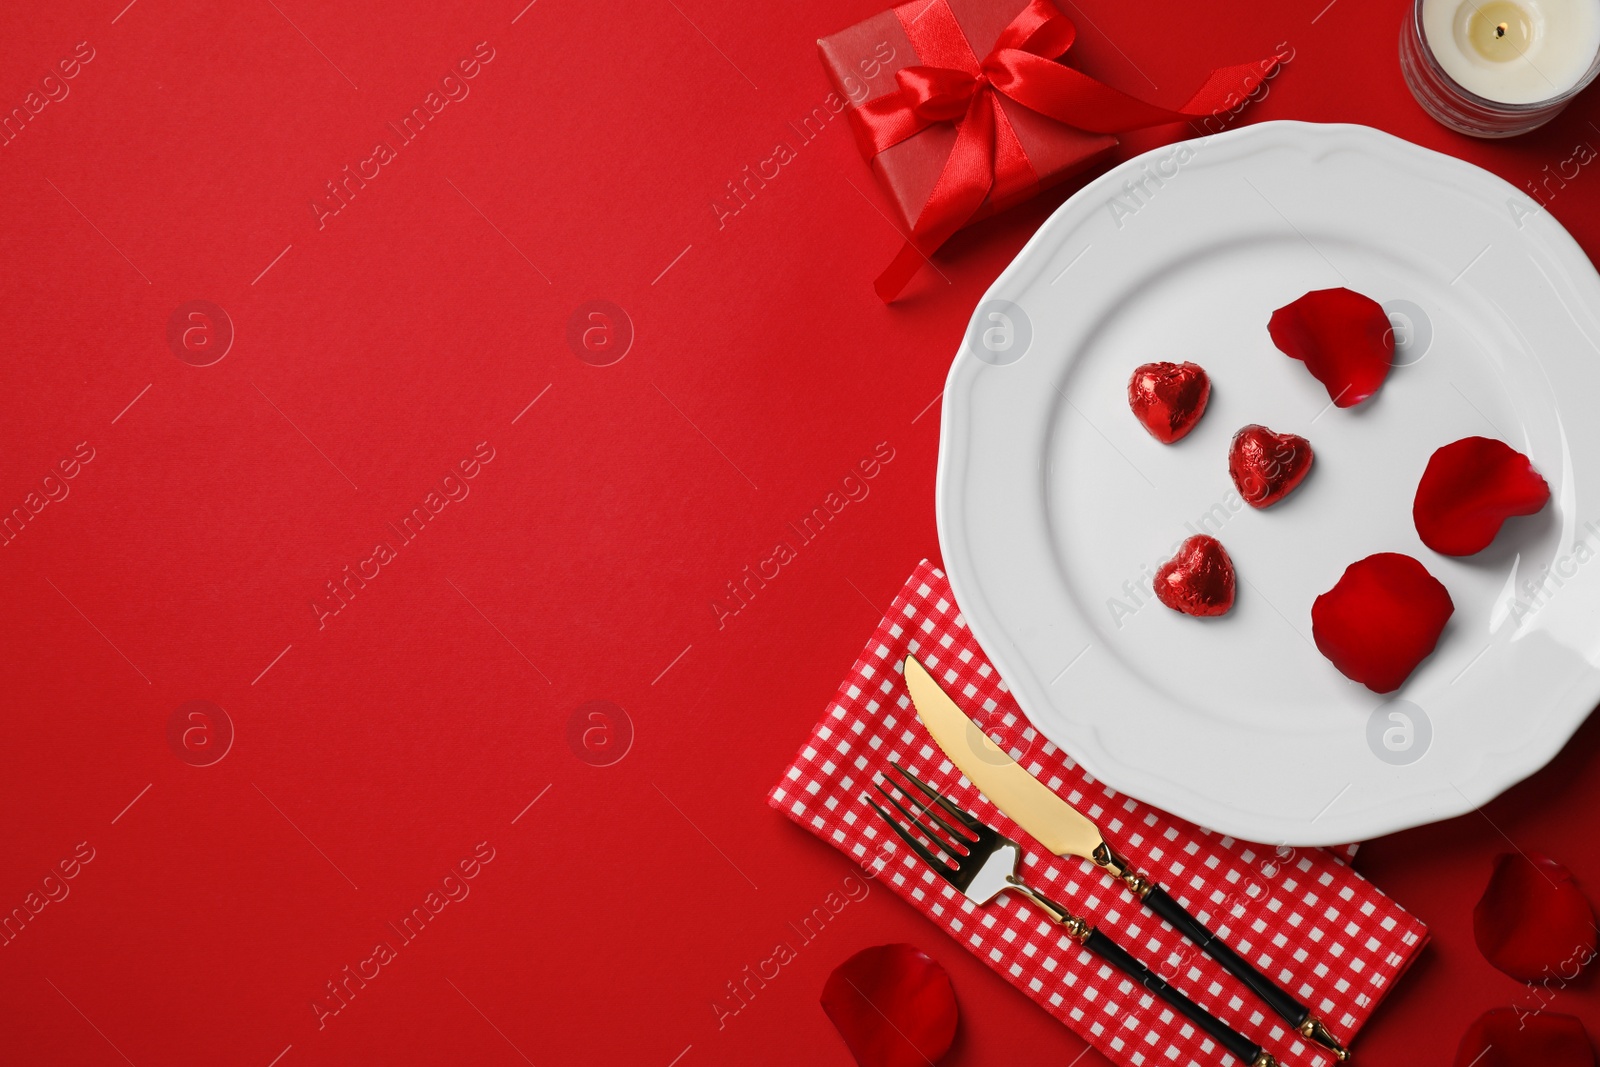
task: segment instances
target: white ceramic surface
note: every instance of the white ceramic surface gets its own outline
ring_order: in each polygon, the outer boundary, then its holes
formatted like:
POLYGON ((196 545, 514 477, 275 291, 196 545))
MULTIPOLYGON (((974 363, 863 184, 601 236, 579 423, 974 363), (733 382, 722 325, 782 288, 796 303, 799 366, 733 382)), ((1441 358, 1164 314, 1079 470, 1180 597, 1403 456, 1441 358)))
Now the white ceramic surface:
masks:
POLYGON ((1105 783, 1220 832, 1271 843, 1326 844, 1356 840, 1468 812, 1547 763, 1600 699, 1600 277, 1570 235, 1523 193, 1481 169, 1362 126, 1269 122, 1157 150, 1123 164, 1079 191, 1052 216, 990 289, 951 368, 944 399, 937 510, 944 563, 967 620, 1035 725, 1105 783), (1310 605, 1352 561, 1381 550, 1411 553, 1447 586, 1457 607, 1437 650, 1398 692, 1383 698, 1342 677, 1311 643, 1310 605), (1410 520, 1416 481, 1434 448, 1467 435, 1497 436, 1530 456, 1552 487, 1552 502, 1540 515, 1511 521, 1491 548, 1471 559, 1444 558, 1423 547, 1410 520), (1270 312, 1309 290, 1343 285, 1379 299, 1402 327, 1398 364, 1374 400, 1338 410, 1302 365, 1276 351, 1266 329, 1270 312), (1221 538, 1241 577, 1235 610, 1216 621, 1182 617, 1152 599, 1149 575, 1183 537, 1200 529, 1221 538), (1312 473, 1294 494, 1267 512, 1242 505, 1226 471, 1229 438, 1252 421, 1308 437, 1317 453, 1312 473), (1171 447, 1152 439, 1127 409, 1126 380, 1140 362, 1194 360, 1213 376, 1211 406, 1192 434, 1171 447))

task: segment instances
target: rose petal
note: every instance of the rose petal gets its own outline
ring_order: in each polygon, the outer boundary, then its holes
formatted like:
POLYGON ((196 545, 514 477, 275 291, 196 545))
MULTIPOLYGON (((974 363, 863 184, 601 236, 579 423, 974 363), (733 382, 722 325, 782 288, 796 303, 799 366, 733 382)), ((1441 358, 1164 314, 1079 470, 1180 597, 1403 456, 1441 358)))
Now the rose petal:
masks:
POLYGON ((1173 557, 1158 568, 1153 578, 1153 591, 1163 604, 1175 611, 1197 617, 1211 617, 1226 614, 1234 604, 1236 589, 1236 575, 1230 556, 1216 538, 1201 534, 1187 538, 1173 557))
POLYGON ((860 1067, 927 1067, 947 1052, 954 1038, 959 1011, 949 976, 940 964, 912 945, 889 944, 863 949, 839 965, 828 978, 821 995, 821 1005, 844 1039, 860 1067))
POLYGON ((1498 855, 1489 883, 1474 910, 1474 933, 1480 951, 1495 968, 1523 981, 1564 981, 1572 979, 1596 955, 1596 930, 1590 904, 1566 867, 1545 855, 1514 852, 1498 855))
POLYGON ((1570 1015, 1540 1011, 1536 1008, 1500 1007, 1486 1012, 1469 1025, 1457 1048, 1453 1067, 1594 1067, 1595 1059, 1586 1029, 1580 1020, 1570 1015))
POLYGON ((1324 385, 1332 401, 1339 407, 1351 407, 1371 397, 1383 383, 1392 363, 1394 347, 1392 329, 1388 316, 1375 300, 1345 288, 1312 291, 1272 313, 1268 330, 1276 346, 1292 358, 1302 361, 1313 376, 1324 385))
POLYGON ((1398 689, 1419 663, 1432 652, 1454 606, 1447 590, 1415 558, 1397 553, 1377 553, 1350 565, 1333 588, 1316 598, 1312 608, 1313 637, 1319 650, 1346 676, 1381 694, 1398 689))
POLYGON ((1136 368, 1128 384, 1128 400, 1134 414, 1151 434, 1164 443, 1172 443, 1189 434, 1205 411, 1212 385, 1204 369, 1193 363, 1158 362, 1144 364, 1136 368))
POLYGON ((1499 440, 1470 436, 1437 449, 1430 458, 1418 486, 1413 507, 1414 524, 1424 544, 1443 555, 1464 556, 1480 552, 1492 542, 1508 517, 1534 514, 1543 508, 1550 498, 1549 486, 1527 457, 1499 440))

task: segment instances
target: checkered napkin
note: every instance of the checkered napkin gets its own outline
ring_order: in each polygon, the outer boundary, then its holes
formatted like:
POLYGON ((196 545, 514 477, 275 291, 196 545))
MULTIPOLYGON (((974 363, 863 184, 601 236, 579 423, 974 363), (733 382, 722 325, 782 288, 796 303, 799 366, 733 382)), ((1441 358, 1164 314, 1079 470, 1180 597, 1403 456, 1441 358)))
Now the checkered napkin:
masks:
POLYGON ((1275 848, 1219 835, 1122 795, 1092 778, 1032 728, 964 623, 943 573, 924 560, 901 591, 802 750, 769 796, 769 804, 848 855, 1116 1064, 1209 1067, 1232 1060, 1223 1049, 1157 998, 1075 942, 1017 894, 1007 893, 987 907, 977 907, 929 870, 868 807, 862 795, 893 758, 1023 846, 1025 879, 1039 890, 1097 925, 1210 1012, 1288 1063, 1329 1067, 1333 1059, 1298 1036, 1240 983, 1086 860, 1053 857, 983 797, 944 756, 916 716, 899 671, 904 655, 914 652, 957 703, 1033 774, 1097 822, 1109 841, 1259 969, 1307 1004, 1346 1043, 1427 941, 1427 928, 1346 865, 1354 849, 1275 848))

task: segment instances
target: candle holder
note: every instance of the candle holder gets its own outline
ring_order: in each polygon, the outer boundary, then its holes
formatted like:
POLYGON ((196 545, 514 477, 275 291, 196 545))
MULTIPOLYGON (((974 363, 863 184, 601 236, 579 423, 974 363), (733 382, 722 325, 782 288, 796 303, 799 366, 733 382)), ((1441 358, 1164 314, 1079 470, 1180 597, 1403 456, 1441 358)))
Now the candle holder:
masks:
MULTIPOLYGON (((1543 126, 1561 112, 1572 99, 1600 75, 1600 47, 1588 58, 1587 70, 1575 75, 1570 71, 1559 71, 1550 76, 1540 75, 1550 90, 1550 96, 1526 102, 1509 102, 1490 98, 1464 86, 1445 69, 1430 42, 1428 30, 1431 23, 1437 35, 1441 21, 1437 12, 1442 0, 1415 0, 1401 27, 1399 54, 1402 73, 1413 96, 1427 113, 1446 127, 1479 138, 1508 138, 1543 126)), ((1512 4, 1478 4, 1463 0, 1473 8, 1472 18, 1481 18, 1491 7, 1504 8, 1512 18, 1527 18, 1523 9, 1512 4)), ((1497 38, 1507 37, 1508 21, 1489 24, 1488 33, 1497 38)), ((1549 24, 1540 12, 1538 31, 1553 34, 1562 32, 1562 26, 1549 24)), ((1493 85, 1494 71, 1479 67, 1476 80, 1485 85, 1493 85)), ((1510 31, 1514 39, 1519 33, 1525 37, 1529 29, 1525 21, 1510 31)), ((1466 53, 1460 41, 1450 40, 1441 45, 1466 53)), ((1572 67, 1570 57, 1557 57, 1568 60, 1563 66, 1572 67)), ((1508 45, 1522 52, 1513 39, 1508 45)), ((1535 65, 1526 62, 1523 71, 1535 65)))

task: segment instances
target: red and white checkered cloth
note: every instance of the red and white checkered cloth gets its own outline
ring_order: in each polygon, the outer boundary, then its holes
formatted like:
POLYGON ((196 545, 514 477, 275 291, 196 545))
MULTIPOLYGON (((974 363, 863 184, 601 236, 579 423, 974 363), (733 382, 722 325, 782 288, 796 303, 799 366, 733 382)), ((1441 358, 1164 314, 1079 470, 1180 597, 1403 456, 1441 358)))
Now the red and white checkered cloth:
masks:
POLYGON ((844 852, 1116 1064, 1206 1067, 1232 1061, 1227 1052, 1151 994, 1076 943, 1015 893, 980 908, 949 886, 910 851, 866 804, 864 794, 892 758, 1022 845, 1026 881, 1105 931, 1210 1012, 1294 1066, 1330 1067, 1333 1059, 1292 1032, 1239 982, 1087 861, 1054 857, 984 798, 943 755, 914 713, 899 670, 905 654, 914 652, 957 703, 1033 774, 1097 822, 1107 839, 1242 955, 1304 1002, 1347 1044, 1428 939, 1424 925, 1378 891, 1344 862, 1355 851, 1264 846, 1219 835, 1115 792, 1091 777, 1032 728, 964 623, 943 573, 924 560, 900 593, 802 750, 769 796, 769 804, 844 852))

